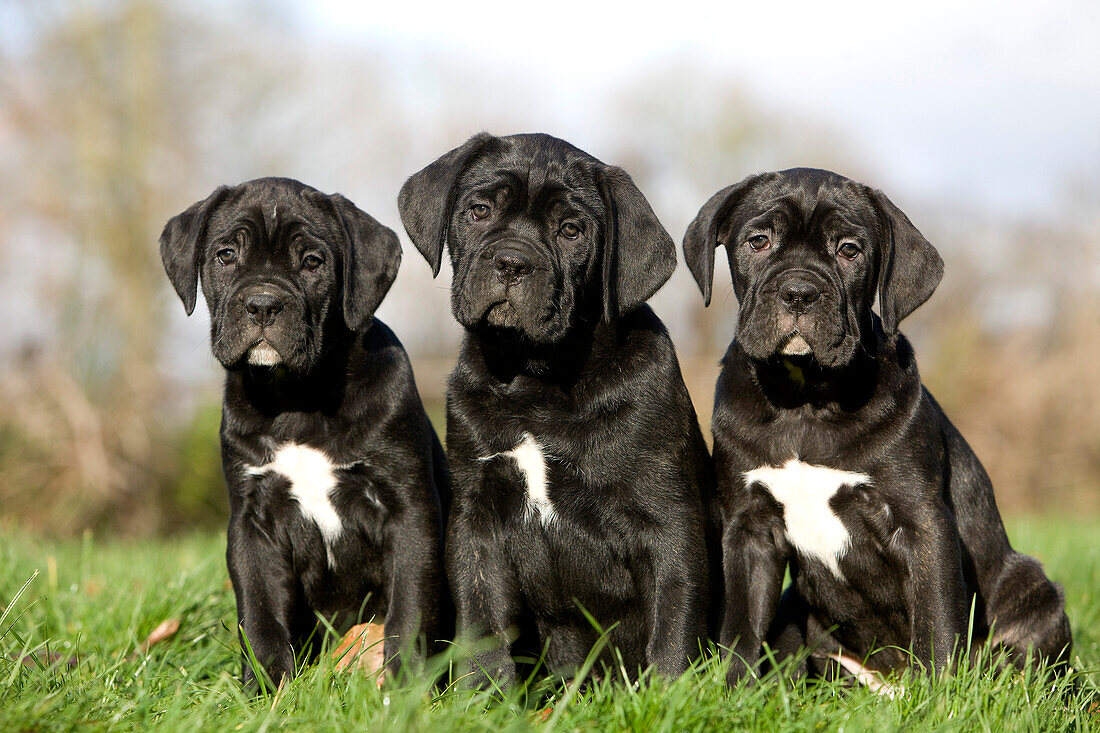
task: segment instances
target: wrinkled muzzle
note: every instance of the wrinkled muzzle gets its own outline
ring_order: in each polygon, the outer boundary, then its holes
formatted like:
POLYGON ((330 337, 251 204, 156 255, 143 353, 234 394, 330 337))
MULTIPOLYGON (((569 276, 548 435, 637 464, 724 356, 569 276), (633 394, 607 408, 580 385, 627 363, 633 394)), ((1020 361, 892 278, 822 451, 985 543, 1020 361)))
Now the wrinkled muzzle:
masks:
POLYGON ((568 325, 561 320, 572 300, 572 285, 565 282, 556 260, 545 247, 518 237, 501 237, 483 244, 470 252, 459 264, 452 289, 452 306, 456 319, 467 329, 477 329, 487 326, 517 331, 534 341, 554 341, 568 325))
POLYGON ((308 370, 316 361, 321 349, 320 329, 309 323, 307 309, 301 299, 276 283, 258 282, 239 286, 220 302, 211 320, 212 349, 215 356, 227 369, 241 368, 247 365, 255 367, 272 367, 281 366, 298 371, 308 370))
POLYGON ((746 292, 741 305, 737 338, 747 353, 754 358, 762 360, 777 355, 792 357, 811 357, 823 366, 833 368, 844 366, 852 357, 859 339, 859 323, 854 310, 847 301, 837 282, 809 269, 791 268, 774 272, 746 292))

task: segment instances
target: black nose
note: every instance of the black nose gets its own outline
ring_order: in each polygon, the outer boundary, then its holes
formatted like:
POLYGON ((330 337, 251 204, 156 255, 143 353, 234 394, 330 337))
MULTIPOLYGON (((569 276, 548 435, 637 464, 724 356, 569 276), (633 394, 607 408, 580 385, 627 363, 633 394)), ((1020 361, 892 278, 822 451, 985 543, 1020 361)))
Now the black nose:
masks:
POLYGON ((504 248, 497 251, 493 258, 493 265, 501 282, 507 285, 513 285, 532 272, 533 268, 531 260, 523 253, 515 249, 504 248))
POLYGON ((792 276, 781 280, 779 287, 779 297, 784 306, 792 312, 801 313, 810 308, 819 298, 822 290, 814 283, 802 276, 792 276))
POLYGON ((278 313, 283 309, 283 302, 278 296, 268 293, 261 292, 250 295, 245 299, 245 308, 250 319, 262 327, 269 325, 273 322, 278 313))

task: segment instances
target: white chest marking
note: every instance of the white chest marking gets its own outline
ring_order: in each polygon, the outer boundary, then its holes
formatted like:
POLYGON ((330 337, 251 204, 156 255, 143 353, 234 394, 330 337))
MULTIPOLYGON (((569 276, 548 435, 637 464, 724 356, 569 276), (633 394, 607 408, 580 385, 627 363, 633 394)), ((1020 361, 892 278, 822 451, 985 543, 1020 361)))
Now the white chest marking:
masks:
POLYGON ((524 433, 522 441, 513 449, 490 457, 485 460, 502 456, 511 458, 524 476, 526 484, 528 515, 537 514, 545 525, 555 518, 556 512, 550 500, 548 491, 549 487, 546 458, 542 448, 530 433, 524 433))
POLYGON ((321 534, 325 545, 329 567, 336 567, 332 546, 342 533, 342 523, 329 497, 337 485, 336 470, 351 467, 333 463, 322 451, 305 445, 287 443, 276 450, 271 462, 262 466, 247 466, 245 470, 252 475, 262 475, 273 471, 290 481, 289 493, 298 503, 304 517, 314 522, 321 534))
POLYGON ((809 464, 792 459, 779 468, 763 466, 744 473, 747 483, 761 483, 783 507, 787 539, 801 554, 821 560, 838 578, 842 578, 838 561, 848 550, 850 539, 849 531, 831 509, 829 501, 841 487, 872 483, 868 475, 809 464))

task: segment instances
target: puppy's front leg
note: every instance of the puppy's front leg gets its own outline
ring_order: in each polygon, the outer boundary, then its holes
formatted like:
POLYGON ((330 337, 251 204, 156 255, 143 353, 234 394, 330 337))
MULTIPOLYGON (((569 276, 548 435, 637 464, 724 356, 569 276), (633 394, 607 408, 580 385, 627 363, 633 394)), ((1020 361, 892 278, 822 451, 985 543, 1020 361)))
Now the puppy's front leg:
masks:
POLYGON ((389 585, 384 646, 387 679, 395 679, 403 663, 411 661, 419 662, 438 638, 440 605, 444 603, 443 572, 441 565, 441 527, 438 509, 430 512, 425 503, 406 506, 392 516, 388 525, 386 554, 390 559, 388 573, 389 585))
POLYGON ((486 525, 487 517, 470 516, 462 507, 453 512, 449 522, 446 545, 446 565, 457 612, 457 637, 465 643, 481 644, 487 634, 494 645, 486 650, 479 649, 472 656, 468 680, 469 687, 485 688, 492 679, 502 690, 511 685, 516 678, 516 666, 511 653, 512 636, 519 618, 519 604, 517 584, 511 567, 503 555, 503 549, 495 539, 491 528, 486 525))
POLYGON ((250 646, 253 654, 276 686, 294 675, 295 657, 289 622, 293 611, 295 580, 287 558, 249 519, 233 514, 228 530, 227 563, 236 599, 240 639, 242 647, 242 681, 246 688, 257 688, 257 670, 252 669, 246 644, 250 646))
POLYGON ((911 641, 913 653, 917 661, 940 672, 946 668, 956 651, 956 647, 965 637, 968 616, 965 604, 965 591, 958 538, 953 530, 955 525, 949 510, 941 500, 933 507, 921 512, 909 530, 907 601, 910 612, 911 641))
POLYGON ((731 686, 738 684, 745 675, 754 670, 760 657, 761 645, 767 630, 772 623, 777 609, 788 557, 777 545, 772 529, 747 513, 743 513, 727 523, 722 542, 725 586, 725 613, 719 637, 719 645, 729 650, 732 656, 726 682, 731 686))
POLYGON ((663 675, 676 677, 684 673, 693 659, 698 658, 701 643, 706 637, 706 615, 709 601, 708 582, 709 577, 702 519, 696 522, 681 522, 671 529, 680 531, 663 531, 661 536, 651 543, 655 586, 651 616, 651 632, 646 651, 648 664, 663 675))

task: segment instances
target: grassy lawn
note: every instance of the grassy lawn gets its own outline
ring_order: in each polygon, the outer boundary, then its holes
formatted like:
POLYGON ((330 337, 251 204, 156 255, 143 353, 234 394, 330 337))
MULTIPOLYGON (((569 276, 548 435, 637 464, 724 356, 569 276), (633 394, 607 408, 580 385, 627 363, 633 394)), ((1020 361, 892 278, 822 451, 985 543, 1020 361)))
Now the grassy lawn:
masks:
POLYGON ((963 671, 948 679, 902 679, 905 693, 892 700, 858 689, 823 683, 788 686, 777 679, 731 693, 724 690, 721 665, 711 660, 678 681, 643 680, 635 689, 609 678, 578 691, 543 681, 503 700, 454 688, 435 693, 421 680, 380 692, 365 674, 337 672, 328 659, 308 668, 275 698, 248 699, 240 690, 234 607, 224 562, 224 535, 199 535, 159 542, 106 541, 88 536, 82 541, 50 542, 8 530, 0 536, 0 603, 6 608, 0 630, 0 730, 141 729, 154 725, 183 730, 343 729, 502 730, 544 729, 683 730, 1100 730, 1100 705, 1094 703, 1100 684, 1100 520, 1031 519, 1009 522, 1015 547, 1039 557, 1053 577, 1064 585, 1075 639, 1080 691, 1070 697, 1050 692, 1051 683, 1016 675, 963 671), (180 620, 180 631, 145 654, 134 653, 151 631, 167 618, 180 620))

